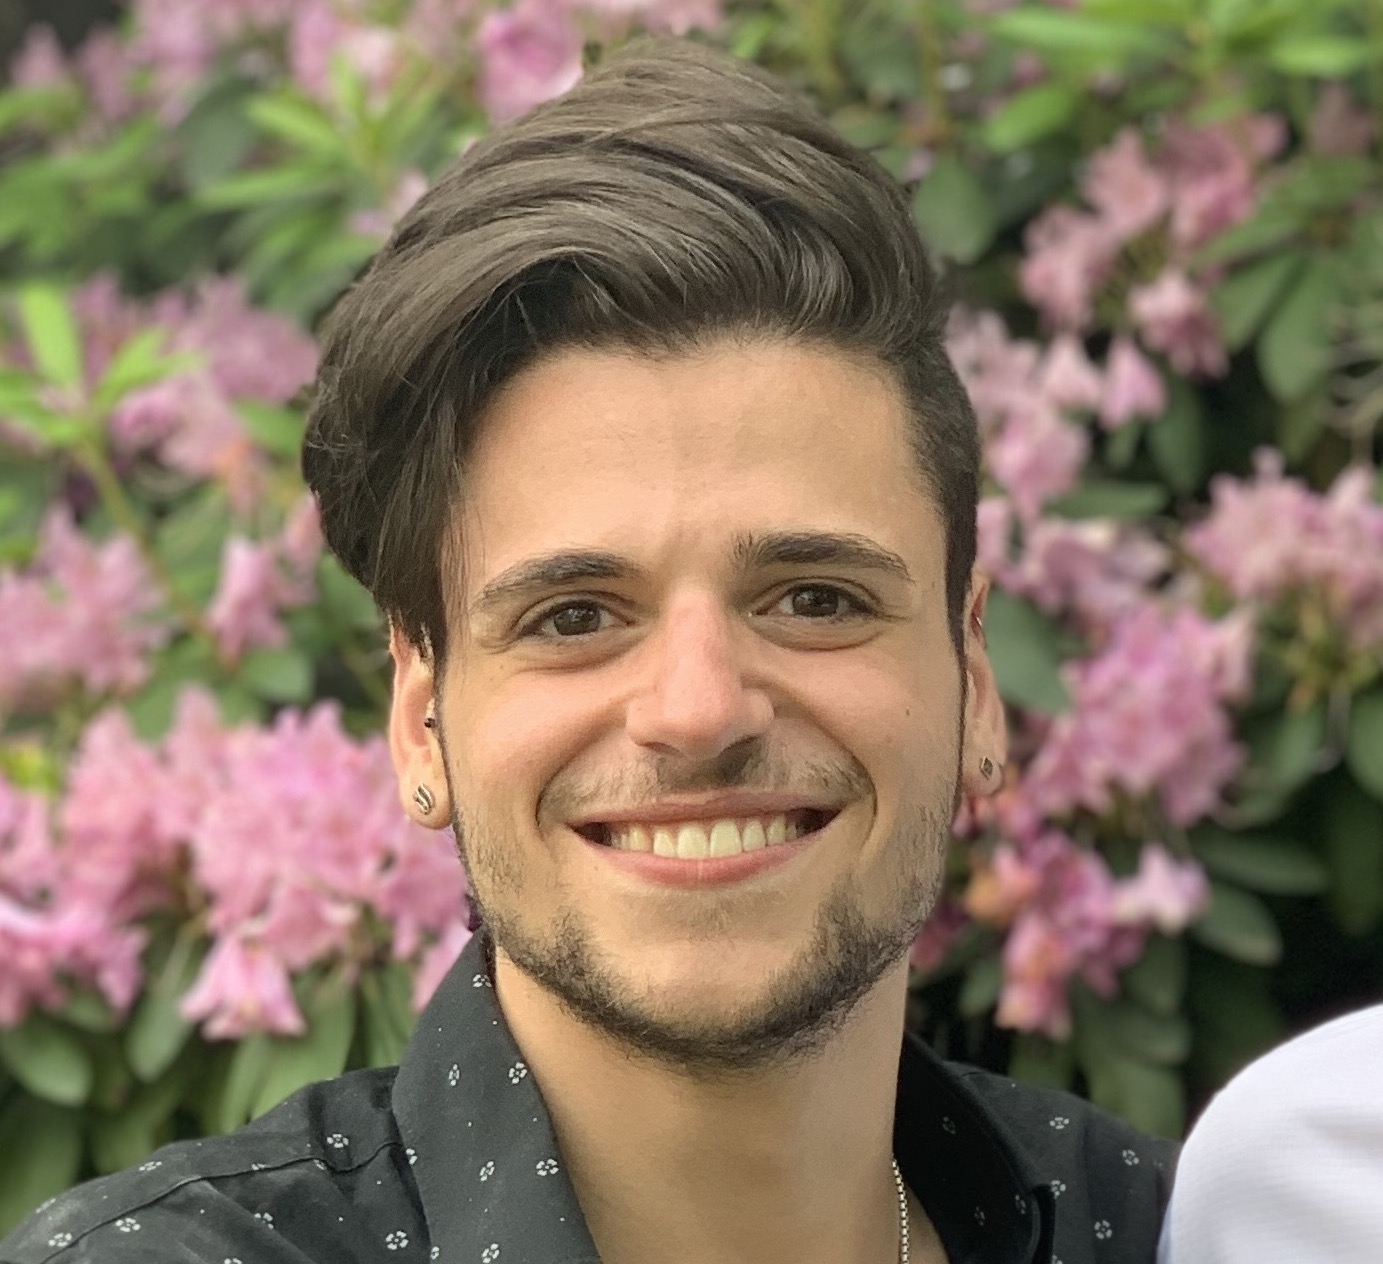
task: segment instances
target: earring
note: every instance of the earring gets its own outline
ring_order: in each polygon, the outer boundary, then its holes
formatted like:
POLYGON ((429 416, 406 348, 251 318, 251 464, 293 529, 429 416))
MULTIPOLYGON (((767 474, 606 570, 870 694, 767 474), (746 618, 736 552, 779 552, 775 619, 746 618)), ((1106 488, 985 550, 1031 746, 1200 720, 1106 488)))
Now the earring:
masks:
POLYGON ((425 728, 430 729, 435 729, 436 725, 436 720, 433 715, 429 714, 424 721, 425 728))
POLYGON ((413 801, 423 815, 430 815, 436 806, 435 796, 427 786, 421 784, 414 790, 413 801))
POLYGON ((995 771, 995 765, 993 760, 989 756, 984 756, 980 763, 980 770, 983 777, 987 780, 992 777, 995 771))

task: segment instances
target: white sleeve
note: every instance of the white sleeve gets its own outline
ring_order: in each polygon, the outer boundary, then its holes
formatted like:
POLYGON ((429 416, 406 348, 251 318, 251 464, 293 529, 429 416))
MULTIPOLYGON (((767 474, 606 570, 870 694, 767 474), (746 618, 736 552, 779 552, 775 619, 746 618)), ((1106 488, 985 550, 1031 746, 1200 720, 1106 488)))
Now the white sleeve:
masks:
POLYGON ((1192 1130, 1180 1157, 1158 1256, 1159 1264, 1379 1264, 1383 1259, 1383 1008, 1382 1004, 1335 1021, 1291 1041, 1250 1065, 1216 1096, 1192 1130))

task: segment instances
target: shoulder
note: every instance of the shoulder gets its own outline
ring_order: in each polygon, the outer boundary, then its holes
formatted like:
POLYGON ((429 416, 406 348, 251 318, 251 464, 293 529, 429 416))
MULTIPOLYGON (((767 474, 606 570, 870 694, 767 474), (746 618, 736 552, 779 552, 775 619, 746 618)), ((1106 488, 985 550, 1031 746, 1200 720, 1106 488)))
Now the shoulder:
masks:
POLYGON ((972 1067, 952 1064, 950 1069, 987 1112, 1036 1181, 1050 1189, 1057 1228, 1057 1249, 1062 1258, 1085 1258, 1070 1248, 1078 1241, 1118 1244, 1132 1253, 1120 1258, 1151 1260, 1168 1197, 1178 1154, 1178 1143, 1141 1132, 1123 1120, 1066 1091, 1014 1080, 972 1067))
MULTIPOLYGON (((169 1144, 134 1168, 89 1181, 42 1205, 0 1243, 0 1264, 220 1264, 244 1255, 244 1247, 269 1236, 313 1239, 330 1206, 330 1221, 359 1230, 360 1211, 348 1193, 369 1171, 383 1185, 391 1174, 396 1186, 409 1165, 389 1107, 394 1068, 350 1073, 303 1089, 252 1123, 228 1135, 169 1144)), ((333 1255, 329 1253, 294 1255, 304 1260, 366 1257, 333 1255)))
POLYGON ((1249 1065, 1213 1099, 1188 1135, 1169 1218, 1167 1252, 1172 1260, 1268 1262, 1314 1256, 1351 1262, 1375 1259, 1383 1231, 1383 1206, 1372 1194, 1383 1180, 1383 1098, 1376 1071, 1383 1048, 1383 1005, 1326 1024, 1290 1041, 1249 1065))

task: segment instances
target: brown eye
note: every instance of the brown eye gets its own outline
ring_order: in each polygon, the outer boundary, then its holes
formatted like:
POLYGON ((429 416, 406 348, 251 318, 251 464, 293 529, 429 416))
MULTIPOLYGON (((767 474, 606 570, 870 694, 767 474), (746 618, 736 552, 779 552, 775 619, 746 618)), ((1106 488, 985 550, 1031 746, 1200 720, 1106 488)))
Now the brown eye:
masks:
POLYGON ((823 620, 839 619, 862 613, 865 609, 863 603, 845 591, 834 587, 818 585, 804 585, 796 588, 785 594, 779 604, 780 610, 786 604, 785 613, 808 619, 823 620))
POLYGON ((545 622, 549 623, 558 637, 569 637, 587 635, 599 631, 601 627, 601 609, 597 606, 587 603, 572 603, 549 613, 545 622))

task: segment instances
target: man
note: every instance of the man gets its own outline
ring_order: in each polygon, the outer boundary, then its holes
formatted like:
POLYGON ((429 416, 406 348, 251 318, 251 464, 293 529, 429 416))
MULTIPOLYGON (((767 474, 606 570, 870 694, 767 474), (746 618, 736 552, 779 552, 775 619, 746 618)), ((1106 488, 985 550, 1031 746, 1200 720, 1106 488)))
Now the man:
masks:
POLYGON ((903 193, 781 86, 722 55, 666 44, 616 57, 569 94, 472 148, 408 216, 330 322, 304 460, 331 546, 388 615, 396 673, 389 734, 405 809, 434 828, 454 824, 483 926, 430 1006, 398 1071, 360 1073, 310 1089, 234 1137, 162 1151, 158 1168, 100 1183, 51 1206, 5 1248, 14 1264, 61 1259, 272 1263, 427 1258, 476 1264, 856 1264, 1153 1260, 1171 1146, 1143 1138, 1073 1098, 940 1063, 903 1033, 908 947, 934 904, 959 797, 996 790, 1005 753, 1003 714, 983 645, 984 581, 972 577, 979 453, 973 413, 942 348, 944 313, 903 193))
POLYGON ((1187 1139, 1175 1193, 1164 1226, 1159 1264, 1297 1264, 1302 1261, 1328 1261, 1332 1264, 1373 1264, 1383 1257, 1383 1098, 1378 1074, 1383 1043, 1383 1006, 1376 1006, 1331 1021, 1274 1049, 1241 1072, 1212 1100, 1187 1139))

